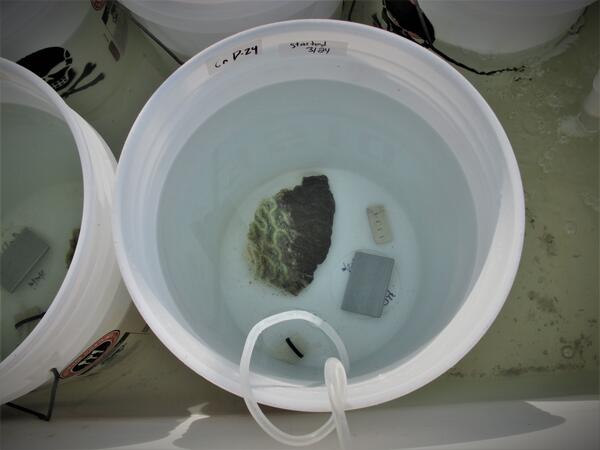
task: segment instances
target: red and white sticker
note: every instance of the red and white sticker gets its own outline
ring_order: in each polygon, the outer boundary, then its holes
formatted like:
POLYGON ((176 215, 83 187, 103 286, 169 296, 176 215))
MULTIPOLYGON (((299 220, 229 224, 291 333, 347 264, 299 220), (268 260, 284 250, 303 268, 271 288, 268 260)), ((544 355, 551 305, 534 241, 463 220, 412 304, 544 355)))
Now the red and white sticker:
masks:
POLYGON ((102 9, 105 5, 107 0, 90 0, 92 6, 94 10, 98 11, 102 9))
POLYGON ((113 348, 117 342, 120 334, 119 330, 113 330, 100 338, 91 345, 66 368, 61 372, 60 377, 64 379, 70 377, 80 375, 88 371, 101 361, 113 348))

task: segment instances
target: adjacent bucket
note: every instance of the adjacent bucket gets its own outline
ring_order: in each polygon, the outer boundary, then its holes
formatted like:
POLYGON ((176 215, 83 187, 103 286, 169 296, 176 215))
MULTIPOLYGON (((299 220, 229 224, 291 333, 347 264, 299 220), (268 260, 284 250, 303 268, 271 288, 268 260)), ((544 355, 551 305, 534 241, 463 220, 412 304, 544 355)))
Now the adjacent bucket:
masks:
POLYGON ((72 110, 47 83, 31 72, 12 62, 0 58, 0 81, 2 117, 2 359, 0 363, 0 403, 8 402, 36 388, 51 378, 51 369, 56 369, 62 379, 83 375, 107 361, 108 356, 123 348, 129 331, 141 332, 145 325, 132 304, 119 274, 113 247, 110 219, 116 163, 108 147, 94 129, 72 110))
MULTIPOLYGON (((419 46, 387 32, 363 25, 325 20, 301 20, 258 27, 219 42, 194 57, 173 74, 148 101, 130 132, 119 164, 113 225, 116 250, 123 277, 141 314, 162 342, 185 364, 220 387, 241 396, 240 360, 247 335, 261 319, 284 311, 304 310, 326 322, 341 338, 350 358, 345 408, 359 408, 381 403, 414 391, 448 370, 476 344, 496 317, 506 299, 519 263, 524 233, 524 207, 522 186, 512 148, 497 118, 477 91, 452 67, 419 46), (335 203, 331 245, 311 284, 294 297, 253 278, 246 255, 248 230, 260 201, 315 175, 326 175, 335 203), (381 317, 376 318, 340 309, 356 251, 395 259, 381 317), (378 241, 370 228, 367 207, 385 207, 391 238, 378 241)), ((257 402, 294 410, 326 411, 331 409, 323 377, 324 362, 338 354, 328 337, 301 321, 277 324, 260 335, 250 367, 250 386, 257 402)))
POLYGON ((520 52, 542 46, 564 36, 570 28, 593 0, 555 0, 551 1, 535 0, 497 0, 480 2, 474 1, 432 0, 420 0, 419 5, 432 24, 436 36, 439 40, 455 46, 485 54, 500 54, 520 52))
POLYGON ((128 73, 125 55, 127 44, 127 26, 126 15, 116 2, 62 1, 35 1, 18 0, 5 2, 0 5, 1 17, 1 37, 0 56, 18 63, 45 80, 74 109, 86 117, 105 103, 108 97, 121 87, 128 73))
POLYGON ((123 0, 123 3, 152 34, 171 50, 184 59, 188 59, 211 44, 238 32, 257 26, 280 21, 295 19, 333 19, 338 17, 341 12, 342 1, 338 0, 260 0, 232 1, 210 0, 191 1, 187 0, 165 1, 123 0))

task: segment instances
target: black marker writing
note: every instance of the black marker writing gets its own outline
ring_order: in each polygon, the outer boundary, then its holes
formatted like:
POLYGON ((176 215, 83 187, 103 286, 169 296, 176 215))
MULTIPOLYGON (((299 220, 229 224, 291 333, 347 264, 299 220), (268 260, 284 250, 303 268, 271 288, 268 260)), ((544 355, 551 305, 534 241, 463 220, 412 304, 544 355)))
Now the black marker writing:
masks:
POLYGON ((258 55, 259 53, 259 48, 257 44, 253 46, 241 49, 237 49, 233 51, 230 57, 224 58, 219 60, 214 63, 214 68, 218 69, 230 62, 234 62, 241 57, 245 56, 258 55))
POLYGON ((35 290, 39 284, 45 277, 45 271, 42 269, 33 277, 29 280, 28 285, 34 289, 35 290))

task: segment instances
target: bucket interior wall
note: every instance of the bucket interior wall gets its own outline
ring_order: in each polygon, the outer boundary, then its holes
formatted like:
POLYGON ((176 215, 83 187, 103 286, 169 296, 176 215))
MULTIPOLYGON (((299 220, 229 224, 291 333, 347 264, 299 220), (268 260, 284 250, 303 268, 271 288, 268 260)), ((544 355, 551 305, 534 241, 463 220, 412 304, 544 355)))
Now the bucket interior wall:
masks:
MULTIPOLYGON (((467 126, 458 132, 463 120, 429 106, 408 86, 367 65, 338 61, 332 76, 330 63, 306 65, 290 61, 283 70, 262 60, 260 68, 251 66, 234 81, 226 74, 211 80, 180 106, 173 119, 174 129, 153 143, 157 148, 168 145, 171 155, 177 154, 164 180, 157 174, 152 187, 161 191, 156 220, 157 249, 148 251, 145 261, 163 274, 151 281, 164 306, 200 342, 237 365, 247 332, 255 323, 266 316, 289 309, 307 309, 329 322, 340 334, 350 354, 350 381, 368 377, 387 367, 396 366, 427 344, 454 316, 471 289, 485 260, 497 220, 499 199, 492 194, 497 177, 488 175, 493 164, 493 149, 485 149, 475 158, 476 147, 489 131, 482 127, 474 138, 467 126), (261 199, 300 183, 304 175, 327 174, 336 203, 331 249, 324 263, 317 268, 314 282, 297 297, 285 295, 252 279, 245 256, 247 228, 261 199), (340 310, 347 274, 343 270, 356 250, 367 250, 395 258, 395 270, 389 287, 395 294, 380 320, 340 310), (374 243, 367 222, 366 207, 374 203, 385 204, 394 230, 394 242, 381 247, 374 243), (427 121, 412 107, 417 103, 429 109, 427 121), (253 70, 266 74, 257 85, 253 70)), ((336 353, 326 338, 305 325, 293 323, 268 330, 259 342, 252 370, 269 376, 303 384, 322 383, 323 360, 336 353), (289 336, 300 342, 306 357, 294 359, 284 340, 289 336)))
MULTIPOLYGON (((0 86, 3 101, 1 105, 1 230, 2 252, 6 251, 12 245, 18 245, 17 235, 27 228, 50 248, 31 268, 12 293, 3 285, 1 298, 2 360, 13 351, 40 320, 34 320, 15 329, 15 324, 21 320, 45 312, 58 291, 68 269, 68 264, 74 250, 74 234, 81 224, 83 201, 83 182, 80 162, 75 142, 68 126, 50 104, 27 92, 18 85, 3 81, 0 86)), ((38 254, 22 251, 11 260, 3 260, 3 266, 22 265, 26 263, 15 259, 35 260, 38 254)))

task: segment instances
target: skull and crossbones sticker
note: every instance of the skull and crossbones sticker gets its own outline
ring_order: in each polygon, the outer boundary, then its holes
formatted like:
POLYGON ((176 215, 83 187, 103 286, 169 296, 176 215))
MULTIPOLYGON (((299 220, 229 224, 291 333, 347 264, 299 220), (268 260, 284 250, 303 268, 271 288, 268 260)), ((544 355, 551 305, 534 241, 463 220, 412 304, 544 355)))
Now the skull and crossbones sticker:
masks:
POLYGON ((64 98, 93 86, 105 78, 104 73, 99 73, 91 79, 96 68, 96 64, 91 62, 86 63, 78 77, 77 71, 73 66, 73 59, 69 51, 61 47, 49 47, 37 51, 17 61, 17 63, 33 72, 44 80, 56 91, 64 98))

